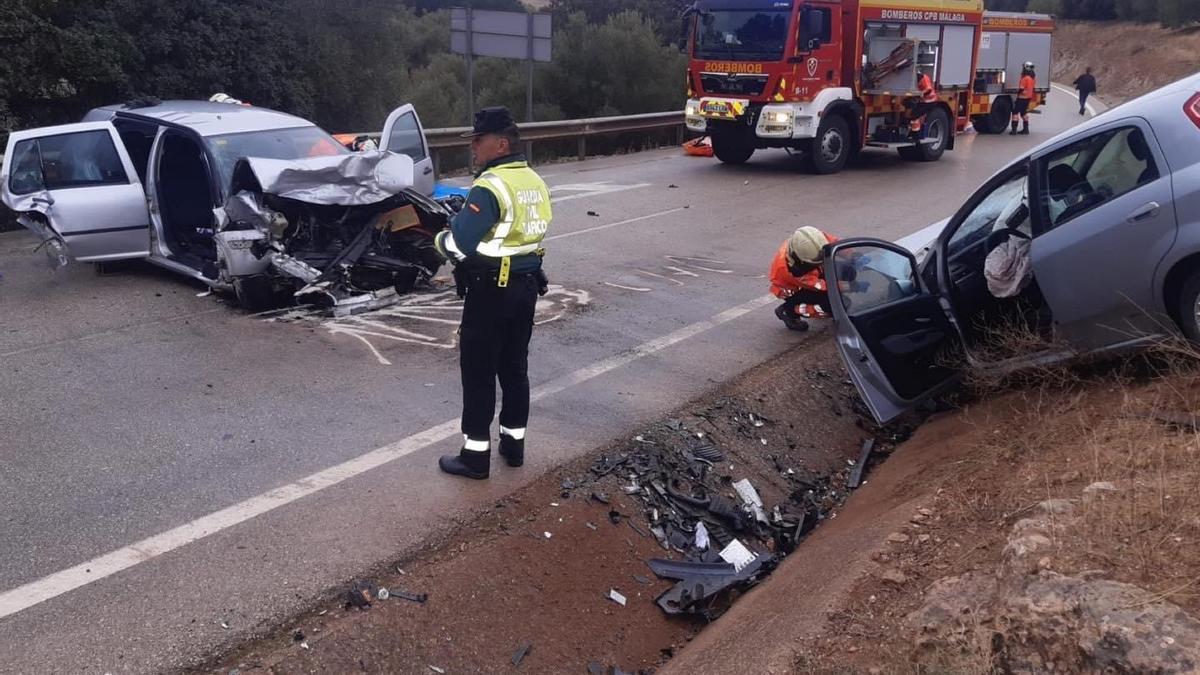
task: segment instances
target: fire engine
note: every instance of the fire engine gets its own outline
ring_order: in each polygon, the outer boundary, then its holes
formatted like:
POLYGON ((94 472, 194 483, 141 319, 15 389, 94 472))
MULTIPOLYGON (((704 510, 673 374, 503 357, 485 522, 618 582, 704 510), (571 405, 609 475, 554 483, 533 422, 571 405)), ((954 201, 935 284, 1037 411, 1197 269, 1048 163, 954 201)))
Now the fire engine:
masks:
POLYGON ((716 157, 729 164, 745 163, 760 148, 785 148, 801 152, 810 169, 818 173, 840 172, 849 158, 866 147, 894 148, 905 160, 934 162, 955 145, 956 132, 971 115, 1000 116, 1004 103, 996 103, 1017 83, 1005 71, 978 80, 977 63, 984 26, 983 0, 700 0, 687 12, 685 49, 690 51, 686 121, 689 130, 709 134, 716 157), (923 73, 933 78, 937 102, 919 106, 918 84, 923 73))
POLYGON ((1036 97, 1030 109, 1044 105, 1049 91, 1052 60, 1052 36, 1055 26, 1054 17, 1043 14, 994 12, 984 12, 976 75, 968 115, 976 130, 982 133, 1001 133, 1007 128, 1015 100, 1023 64, 1029 62, 1034 63, 1037 76, 1036 97))

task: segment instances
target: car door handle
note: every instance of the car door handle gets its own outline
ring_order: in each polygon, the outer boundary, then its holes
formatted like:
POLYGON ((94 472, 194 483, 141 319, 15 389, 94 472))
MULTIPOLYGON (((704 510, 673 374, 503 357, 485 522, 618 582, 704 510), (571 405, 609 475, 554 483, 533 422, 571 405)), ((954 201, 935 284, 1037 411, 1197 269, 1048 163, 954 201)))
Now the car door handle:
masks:
POLYGON ((1159 203, 1153 201, 1144 205, 1130 214, 1127 219, 1127 222, 1132 223, 1138 222, 1156 216, 1159 212, 1161 207, 1159 203))
POLYGON ((424 175, 428 175, 432 173, 433 173, 433 169, 434 168, 426 166, 423 172, 424 175))

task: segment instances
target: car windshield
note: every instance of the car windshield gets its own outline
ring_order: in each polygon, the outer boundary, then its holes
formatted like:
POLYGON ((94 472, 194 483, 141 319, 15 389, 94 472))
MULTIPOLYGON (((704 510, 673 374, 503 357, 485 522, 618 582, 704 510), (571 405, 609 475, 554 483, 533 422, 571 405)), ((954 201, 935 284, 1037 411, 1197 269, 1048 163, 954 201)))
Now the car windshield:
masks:
POLYGON ((774 10, 717 10, 706 12, 698 16, 697 20, 695 58, 711 59, 778 61, 782 60, 788 35, 788 26, 791 14, 791 9, 774 10))
POLYGON ((205 139, 214 158, 224 185, 229 185, 234 168, 239 160, 246 157, 287 160, 295 160, 321 156, 347 154, 351 152, 318 126, 266 130, 214 136, 205 139))

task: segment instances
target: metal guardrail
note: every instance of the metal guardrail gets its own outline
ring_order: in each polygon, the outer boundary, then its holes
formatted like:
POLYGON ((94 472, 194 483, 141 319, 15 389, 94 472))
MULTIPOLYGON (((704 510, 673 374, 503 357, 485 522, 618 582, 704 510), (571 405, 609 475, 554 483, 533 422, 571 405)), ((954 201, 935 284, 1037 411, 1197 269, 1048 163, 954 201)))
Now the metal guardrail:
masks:
MULTIPOLYGON (((518 124, 523 141, 529 146, 536 141, 553 141, 577 139, 579 159, 586 159, 587 153, 586 141, 589 137, 609 134, 651 131, 674 128, 678 128, 680 136, 679 142, 683 143, 684 113, 680 111, 596 118, 518 124)), ((425 135, 436 165, 438 151, 470 147, 470 139, 461 136, 471 130, 470 126, 453 128, 425 129, 425 135)), ((378 141, 382 133, 372 132, 364 135, 378 141)), ((0 164, 4 156, 0 154, 0 164)))

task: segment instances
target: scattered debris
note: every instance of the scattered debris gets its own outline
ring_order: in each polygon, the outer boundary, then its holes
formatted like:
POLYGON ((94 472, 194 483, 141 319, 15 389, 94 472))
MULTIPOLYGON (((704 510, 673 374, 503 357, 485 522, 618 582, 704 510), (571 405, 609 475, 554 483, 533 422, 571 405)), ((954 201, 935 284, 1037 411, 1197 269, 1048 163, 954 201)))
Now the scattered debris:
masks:
POLYGON ((445 669, 434 665, 429 665, 429 669, 434 672, 440 675, 444 675, 447 671, 445 669))
POLYGON ((909 536, 905 534, 897 532, 898 533, 893 533, 887 537, 887 542, 896 544, 907 543, 909 540, 909 536))
POLYGON ((644 585, 652 585, 652 580, 647 577, 640 575, 633 575, 633 579, 638 583, 644 585))
POLYGON ((616 603, 622 606, 626 606, 627 600, 626 596, 614 589, 611 589, 606 597, 616 603))
POLYGON ((589 521, 584 524, 588 527, 588 528, 594 531, 598 530, 598 527, 593 523, 589 521))
POLYGON ((309 644, 306 642, 300 642, 300 647, 306 650, 310 650, 309 644))
POLYGON ((696 548, 701 551, 707 550, 709 546, 709 536, 706 527, 703 522, 698 522, 696 526, 695 535, 695 540, 694 544, 696 548))
POLYGON ((592 492, 590 496, 591 499, 601 504, 605 505, 609 505, 611 501, 608 495, 602 492, 592 492))
POLYGON ((513 654, 511 660, 513 667, 519 667, 521 663, 531 650, 533 645, 533 642, 526 642, 519 646, 513 654))
POLYGON ((387 600, 391 595, 387 588, 380 588, 377 593, 376 598, 381 601, 387 600))
POLYGON ((292 634, 293 641, 297 643, 304 642, 306 638, 305 633, 301 630, 297 630, 292 634))
POLYGON ((366 609, 370 607, 373 601, 377 596, 379 589, 374 583, 367 580, 356 580, 346 594, 346 604, 347 608, 354 607, 361 609, 366 609))
POLYGON ((228 630, 230 629, 230 625, 225 621, 221 621, 219 624, 222 628, 228 630))
POLYGON ((603 666, 596 662, 589 662, 587 668, 589 675, 605 675, 605 670, 603 666))
POLYGON ((587 210, 587 215, 591 217, 599 217, 599 215, 597 212, 589 210, 588 212, 587 210))
POLYGON ((614 510, 610 510, 608 515, 610 522, 614 525, 619 525, 622 520, 622 514, 618 511, 614 510))
POLYGON ((677 185, 673 184, 669 184, 668 187, 670 189, 677 189, 678 187, 677 185))
POLYGON ((552 533, 548 531, 544 531, 543 535, 545 539, 551 539, 553 535, 552 534, 552 533))
POLYGON ((875 444, 875 438, 869 438, 864 441, 859 458, 850 475, 847 481, 847 488, 852 489, 857 489, 863 482, 863 477, 875 444))
POLYGON ((413 593, 402 591, 397 591, 393 590, 390 594, 391 597, 408 601, 420 604, 424 604, 428 599, 428 594, 424 593, 413 593))

